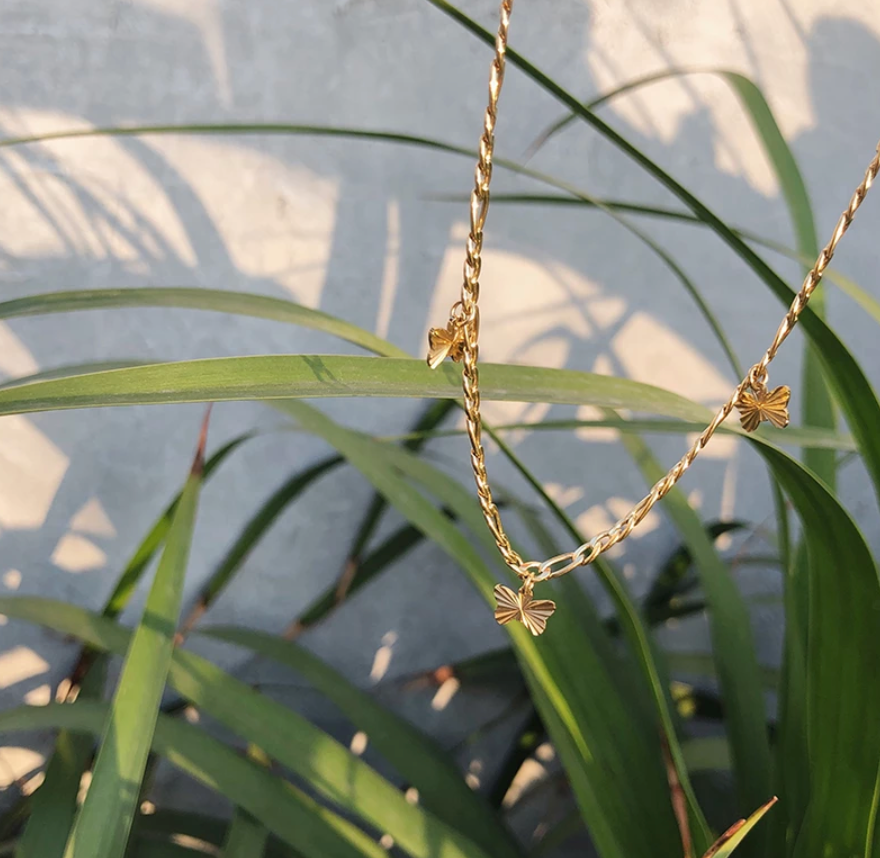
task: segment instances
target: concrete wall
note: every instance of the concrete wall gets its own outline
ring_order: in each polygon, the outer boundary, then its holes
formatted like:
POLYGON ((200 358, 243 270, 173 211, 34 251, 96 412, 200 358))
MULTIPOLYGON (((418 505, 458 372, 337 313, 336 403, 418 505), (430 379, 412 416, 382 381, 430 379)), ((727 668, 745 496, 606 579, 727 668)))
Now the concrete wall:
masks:
MULTIPOLYGON (((458 289, 467 207, 431 198, 470 190, 472 160, 384 144, 297 137, 183 137, 63 141, 0 151, 0 293, 4 299, 57 289, 166 285, 211 286, 289 298, 343 317, 421 355, 427 327, 441 322, 458 289)), ((127 123, 279 121, 390 129, 475 147, 485 98, 489 51, 446 17, 419 0, 114 0, 4 0, 0 10, 0 135, 127 123)), ((738 69, 761 85, 803 169, 824 241, 880 137, 880 24, 869 5, 855 0, 730 0, 722 3, 579 0, 519 0, 511 43, 576 95, 588 98, 638 76, 671 66, 738 69)), ((484 358, 621 374, 715 404, 728 394, 734 376, 691 298, 651 251, 606 216, 573 208, 494 206, 487 226, 483 315, 484 358)), ((0 419, 0 591, 49 595, 98 608, 143 532, 184 478, 203 408, 189 405, 71 412, 0 419)), ((603 117, 733 223, 792 246, 792 229, 778 185, 735 96, 717 76, 695 75, 641 89, 601 109, 603 117)), ((356 681, 371 684, 377 650, 390 655, 386 680, 500 645, 504 638, 461 574, 437 550, 423 546, 304 640, 356 681)), ((163 360, 276 352, 353 352, 327 336, 288 326, 184 311, 152 310, 71 315, 0 323, 0 372, 5 379, 71 363, 125 358, 163 360)), ((369 492, 357 475, 345 470, 324 481, 287 513, 213 611, 210 618, 280 630, 337 575, 369 492)), ((205 493, 187 588, 189 600, 260 500, 291 473, 326 453, 321 443, 302 435, 275 431, 282 418, 259 404, 225 404, 213 411, 211 445, 254 427, 267 431, 228 463, 205 493)), ((645 488, 612 436, 516 434, 516 450, 588 533, 612 522, 645 488)), ((705 231, 668 223, 641 222, 701 287, 744 364, 757 359, 775 329, 783 309, 727 248, 705 231)), ((755 525, 747 549, 766 552, 773 513, 763 467, 743 445, 717 438, 683 486, 704 517, 739 516, 755 525)), ((599 195, 674 206, 669 195, 586 126, 577 123, 539 152, 530 165, 599 195)), ((69 667, 75 645, 50 634, 13 622, 0 631, 0 701, 43 700, 69 667)), ((536 134, 560 114, 560 105, 511 68, 502 100, 498 155, 519 160, 536 134)), ((831 320, 876 382, 880 381, 877 324, 834 288, 827 289, 831 320)), ((624 569, 638 589, 677 541, 661 512, 650 517, 620 553, 624 569)), ((838 266, 877 297, 877 202, 872 200, 842 248, 838 266)), ((337 419, 380 433, 402 432, 423 406, 407 401, 322 402, 337 419)), ((453 701, 443 714, 429 708, 430 693, 417 710, 423 722, 450 743, 489 705, 453 701)), ((842 493, 878 545, 877 508, 858 464, 842 474, 842 493)), ((590 413, 567 408, 486 404, 492 420, 534 420, 590 413)), ((774 365, 772 382, 792 384, 799 408, 800 332, 774 365)), ((34 769, 42 745, 10 742, 0 779, 34 769)), ((763 658, 773 660, 781 631, 777 608, 756 609, 763 658)), ((701 619, 668 636, 672 645, 705 645, 705 624, 701 619)), ((465 444, 457 438, 431 448, 465 474, 465 444)), ((495 190, 540 192, 543 187, 497 170, 495 190)), ((470 0, 465 10, 494 29, 495 0, 470 0)), ((305 709, 318 705, 282 675, 281 698, 305 709)), ((680 455, 684 439, 666 436, 653 444, 665 463, 680 455)), ((491 469, 500 485, 522 487, 510 468, 494 454, 491 469)), ((774 590, 773 572, 741 574, 751 591, 774 590)), ((777 257, 778 269, 797 286, 798 267, 777 257)), ((241 654, 217 651, 223 664, 236 665, 241 654)))

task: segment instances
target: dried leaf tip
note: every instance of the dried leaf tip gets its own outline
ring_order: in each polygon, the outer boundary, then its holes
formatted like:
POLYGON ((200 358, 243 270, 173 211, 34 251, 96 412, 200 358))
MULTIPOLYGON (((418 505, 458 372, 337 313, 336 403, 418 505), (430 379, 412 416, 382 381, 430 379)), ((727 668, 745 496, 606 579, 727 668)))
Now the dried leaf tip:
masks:
POLYGON ((204 469, 208 429, 213 403, 209 403, 204 415, 201 427, 197 446, 190 472, 191 476, 198 477, 202 476, 204 469))

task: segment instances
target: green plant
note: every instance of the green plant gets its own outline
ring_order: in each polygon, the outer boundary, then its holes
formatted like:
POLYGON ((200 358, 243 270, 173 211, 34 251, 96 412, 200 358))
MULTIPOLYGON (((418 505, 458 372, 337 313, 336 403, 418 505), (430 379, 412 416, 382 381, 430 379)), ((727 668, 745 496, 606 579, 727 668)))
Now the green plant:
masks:
MULTIPOLYGON (((745 816, 779 793, 780 804, 737 854, 843 857, 876 855, 880 726, 864 714, 878 711, 876 626, 880 604, 877 562, 834 490, 839 450, 856 455, 880 492, 880 404, 858 364, 818 311, 804 313, 804 327, 814 350, 806 363, 804 425, 787 429, 783 442, 804 448, 803 464, 780 450, 781 435, 769 429, 747 439, 767 463, 778 496, 778 564, 783 574, 786 639, 781 672, 762 671, 755 656, 746 602, 732 581, 730 560, 717 551, 715 537, 742 523, 702 523, 680 494, 671 493, 664 506, 683 538, 640 606, 617 571, 605 560, 594 566, 615 610, 605 619, 575 582, 561 580, 558 616, 540 641, 518 627, 510 627, 510 647, 437 672, 467 684, 504 676, 521 686, 528 717, 485 796, 471 791, 442 748, 292 641, 425 538, 451 557, 488 601, 502 570, 470 489, 418 453, 454 408, 458 373, 449 365, 434 373, 384 340, 339 319, 280 299, 226 291, 184 288, 96 290, 37 295, 0 304, 0 317, 157 305, 255 316, 318 329, 358 345, 377 356, 285 355, 146 365, 126 363, 71 367, 17 380, 0 388, 0 415, 110 405, 257 399, 269 402, 301 430, 322 438, 334 453, 283 483, 255 512, 187 616, 181 616, 181 593, 198 500, 210 476, 251 437, 235 438, 205 460, 207 421, 186 483, 136 550, 101 612, 36 597, 1 598, 0 613, 73 635, 83 643, 67 702, 0 712, 0 731, 48 727, 59 731, 43 784, 4 821, 5 851, 26 858, 106 858, 195 855, 212 848, 226 856, 356 856, 384 854, 388 841, 415 858, 501 858, 525 853, 504 823, 501 803, 522 763, 547 736, 555 749, 578 810, 538 845, 542 851, 583 825, 602 858, 706 854, 714 839, 697 778, 702 770, 731 770, 734 787, 725 803, 745 816), (204 626, 200 620, 280 514, 313 484, 345 464, 358 470, 377 492, 354 538, 349 563, 283 638, 244 628, 204 626), (397 774, 388 779, 309 721, 181 646, 190 634, 222 640, 289 667, 339 707, 397 774), (342 426, 303 398, 371 395, 439 399, 404 439, 382 439, 342 426), (140 813, 156 758, 163 758, 230 800, 236 809, 230 821, 171 811, 140 813), (660 650, 650 629, 668 619, 706 611, 715 644, 713 658, 684 658, 660 650), (159 559, 144 614, 133 632, 117 620, 155 557, 159 559), (244 752, 179 717, 192 707, 233 733, 244 752), (724 723, 726 738, 693 739, 686 721, 696 712, 724 723), (670 682, 669 674, 683 672, 718 677, 718 697, 670 682), (103 699, 108 656, 124 656, 123 670, 110 701, 103 699), (778 713, 768 729, 763 698, 768 684, 779 693, 778 713), (376 535, 389 507, 406 522, 382 540, 376 535), (788 502, 802 519, 804 539, 791 544, 788 502), (852 437, 836 430, 833 402, 845 413, 852 437), (84 771, 93 779, 81 808, 77 798, 84 771), (166 688, 177 696, 162 708, 166 688)), ((694 431, 708 412, 678 395, 627 380, 562 370, 487 365, 482 380, 484 398, 593 405, 604 410, 602 419, 529 427, 542 431, 613 425, 649 483, 659 471, 640 433, 694 431), (623 411, 651 412, 657 419, 624 419, 623 411)), ((509 59, 578 118, 587 121, 677 196, 691 214, 596 199, 558 180, 510 162, 496 163, 547 184, 568 196, 518 197, 508 202, 596 206, 647 242, 693 296, 737 370, 736 359, 707 303, 673 258, 630 222, 628 214, 684 219, 718 234, 784 304, 793 292, 756 251, 754 237, 721 221, 701 201, 525 59, 512 52, 509 59)), ((784 252, 810 264, 817 246, 809 200, 796 164, 759 90, 742 76, 725 73, 751 118, 783 188, 797 236, 797 248, 784 252)), ((471 151, 432 140, 376 131, 293 125, 205 125, 93 130, 0 142, 1 147, 83 135, 185 133, 325 134, 472 155, 471 151)), ((506 427, 495 427, 500 448, 533 486, 544 511, 507 500, 538 544, 555 553, 545 514, 580 542, 576 527, 503 441, 506 427)), ((429 0, 485 41, 491 36, 443 0, 429 0)), ((728 855, 750 831, 758 816, 734 831, 713 855, 728 855)), ((850 282, 846 289, 870 308, 877 304, 850 282)))

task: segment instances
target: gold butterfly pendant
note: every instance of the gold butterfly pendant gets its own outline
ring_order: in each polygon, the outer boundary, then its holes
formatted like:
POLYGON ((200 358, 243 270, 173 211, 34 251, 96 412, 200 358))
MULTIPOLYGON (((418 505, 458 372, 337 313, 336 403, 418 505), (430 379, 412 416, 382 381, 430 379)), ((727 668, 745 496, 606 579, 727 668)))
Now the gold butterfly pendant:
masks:
POLYGON ((522 590, 518 592, 498 583, 493 590, 497 603, 495 618, 500 625, 504 625, 514 620, 520 621, 535 636, 542 634, 545 630, 547 621, 557 608, 552 600, 534 600, 530 592, 522 590))
POLYGON ((789 423, 788 403, 791 395, 790 387, 780 386, 770 391, 765 388, 754 393, 745 391, 740 395, 735 404, 740 413, 742 427, 747 432, 754 432, 762 421, 767 421, 777 428, 784 429, 789 423))
POLYGON ((427 364, 431 369, 435 369, 449 356, 454 362, 461 362, 463 355, 463 338, 459 328, 450 321, 446 328, 431 328, 428 335, 429 347, 427 358, 427 364))

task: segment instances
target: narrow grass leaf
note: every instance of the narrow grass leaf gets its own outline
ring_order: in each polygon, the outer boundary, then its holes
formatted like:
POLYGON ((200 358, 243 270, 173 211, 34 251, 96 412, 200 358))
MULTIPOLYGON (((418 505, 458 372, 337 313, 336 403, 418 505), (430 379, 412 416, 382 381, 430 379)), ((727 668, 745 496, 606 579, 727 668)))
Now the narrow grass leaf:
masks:
POLYGON ((181 496, 140 622, 131 640, 104 728, 88 793, 72 829, 65 852, 65 858, 117 858, 124 849, 139 802, 139 791, 172 655, 174 630, 180 609, 184 580, 204 467, 204 451, 208 421, 207 415, 191 473, 181 496))
POLYGON ((147 287, 92 290, 78 290, 37 294, 0 303, 0 319, 90 310, 161 307, 210 311, 254 317, 296 325, 320 331, 352 343, 377 354, 401 357, 406 353, 381 338, 360 327, 323 312, 287 300, 251 293, 197 287, 147 287))
MULTIPOLYGON (((457 398, 460 391, 459 370, 449 363, 431 372, 423 360, 327 355, 277 355, 204 359, 74 375, 63 379, 35 382, 0 391, 0 415, 88 407, 214 401, 369 396, 423 398, 457 398)), ((485 399, 560 404, 590 404, 612 408, 623 408, 692 420, 708 418, 709 410, 685 398, 650 385, 613 377, 570 370, 488 364, 481 368, 481 389, 485 399)))
MULTIPOLYGON (((44 781, 34 795, 32 813, 38 824, 29 824, 18 848, 21 858, 53 858, 63 853, 75 811, 82 776, 92 758, 94 747, 91 737, 74 735, 62 730, 57 737, 46 769, 44 781), (52 816, 47 824, 44 812, 52 816)), ((105 617, 116 618, 126 606, 137 584, 166 537, 181 497, 180 492, 162 513, 125 567, 102 611, 105 617)), ((82 648, 71 676, 72 685, 79 688, 78 699, 95 699, 101 696, 106 672, 106 657, 91 650, 82 648)), ((202 476, 203 485, 236 448, 254 435, 249 433, 234 438, 205 460, 202 476)))
MULTIPOLYGON (((766 725, 765 704, 749 615, 744 601, 704 526, 679 489, 674 488, 665 498, 663 508, 671 518, 690 551, 697 569, 709 609, 710 630, 722 694, 727 714, 728 732, 734 760, 738 800, 741 806, 754 807, 763 803, 771 793, 770 756, 766 725)), ((666 473, 657 463, 646 444, 634 435, 626 435, 621 441, 650 485, 654 483, 666 473)))
POLYGON ((725 832, 706 854, 703 858, 727 858, 743 841, 755 826, 763 817, 777 802, 777 798, 773 797, 745 820, 741 820, 725 832))
MULTIPOLYGON (((782 452, 761 446, 758 451, 766 458, 801 519, 809 557, 809 640, 805 656, 806 684, 805 726, 812 779, 809 803, 802 825, 797 819, 789 821, 796 836, 791 854, 798 856, 824 855, 828 858, 871 854, 876 815, 874 801, 880 757, 880 720, 865 714, 880 711, 880 684, 869 679, 880 674, 880 650, 876 633, 880 619, 880 582, 877 565, 860 530, 827 487, 782 452)), ((790 707, 804 706, 803 698, 787 702, 790 707)))

